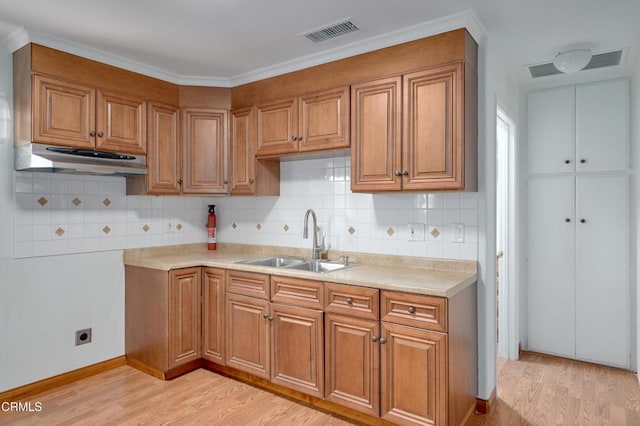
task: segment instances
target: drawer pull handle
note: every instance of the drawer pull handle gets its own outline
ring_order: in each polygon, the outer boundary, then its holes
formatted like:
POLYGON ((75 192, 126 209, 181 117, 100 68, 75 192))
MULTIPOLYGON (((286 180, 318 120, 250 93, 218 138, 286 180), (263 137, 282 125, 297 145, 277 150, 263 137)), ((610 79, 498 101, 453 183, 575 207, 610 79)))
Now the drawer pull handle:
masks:
POLYGON ((386 339, 383 337, 379 339, 380 343, 380 344, 384 344, 386 343, 386 339))
POLYGON ((411 314, 415 313, 415 308, 413 306, 409 306, 408 308, 408 312, 411 314))
POLYGON ((353 303, 353 299, 349 297, 347 298, 346 299, 346 303, 350 305, 354 304, 353 303))
POLYGON ((378 337, 374 335, 373 337, 372 335, 372 342, 374 342, 374 343, 378 341, 378 337))

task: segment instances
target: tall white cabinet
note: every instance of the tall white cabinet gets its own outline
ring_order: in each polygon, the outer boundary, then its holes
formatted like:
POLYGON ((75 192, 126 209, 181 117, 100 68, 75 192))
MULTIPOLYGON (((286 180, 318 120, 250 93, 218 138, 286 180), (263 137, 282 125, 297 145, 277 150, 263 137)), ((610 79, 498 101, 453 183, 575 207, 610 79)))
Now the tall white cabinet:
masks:
POLYGON ((630 251, 628 150, 628 80, 617 80, 530 93, 528 99, 528 163, 529 167, 527 203, 528 223, 528 345, 530 350, 630 369, 630 251))

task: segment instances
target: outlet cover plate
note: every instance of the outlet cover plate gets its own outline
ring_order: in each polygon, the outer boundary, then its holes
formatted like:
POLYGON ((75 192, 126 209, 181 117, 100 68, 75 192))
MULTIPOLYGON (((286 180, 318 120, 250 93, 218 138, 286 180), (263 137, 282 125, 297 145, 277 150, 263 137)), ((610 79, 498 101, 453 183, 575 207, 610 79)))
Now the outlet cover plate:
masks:
POLYGON ((75 344, 76 346, 86 344, 91 342, 92 340, 92 328, 86 328, 88 329, 83 329, 75 331, 75 344))

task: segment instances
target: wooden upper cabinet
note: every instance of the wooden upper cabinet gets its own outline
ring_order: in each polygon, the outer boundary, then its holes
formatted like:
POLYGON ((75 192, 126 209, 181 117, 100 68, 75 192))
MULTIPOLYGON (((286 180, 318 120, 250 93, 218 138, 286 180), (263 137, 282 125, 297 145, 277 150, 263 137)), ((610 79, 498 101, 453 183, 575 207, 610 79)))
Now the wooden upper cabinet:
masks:
POLYGON ((88 149, 144 155, 146 151, 146 105, 143 99, 113 92, 105 91, 84 85, 38 75, 33 75, 33 117, 32 121, 34 142, 88 149))
POLYGON ((223 194, 228 193, 228 137, 227 132, 228 114, 227 110, 196 108, 183 108, 183 183, 182 192, 188 194, 223 194))
POLYGON ((301 152, 319 151, 333 149, 348 148, 350 143, 349 130, 349 86, 322 91, 301 96, 279 100, 274 102, 258 105, 258 157, 273 157, 301 152))
POLYGON ((266 104, 258 105, 258 146, 257 155, 262 156, 274 156, 284 154, 289 154, 298 152, 298 138, 297 134, 298 124, 298 98, 290 98, 266 104))
POLYGON ((353 191, 368 191, 401 190, 401 178, 397 172, 401 167, 401 77, 392 77, 364 83, 352 85, 351 90, 351 132, 353 139, 351 146, 351 187, 353 191))
POLYGON ((169 369, 201 358, 201 272, 200 267, 190 268, 169 271, 169 369))
POLYGON ((148 171, 146 178, 146 193, 157 195, 179 195, 181 190, 180 184, 181 162, 180 131, 180 120, 179 109, 175 106, 154 102, 148 102, 148 153, 147 157, 148 171))
POLYGON ((341 88, 315 93, 299 97, 299 129, 298 133, 299 151, 303 152, 343 148, 348 148, 350 143, 349 132, 349 86, 341 88))
POLYGON ((97 90, 97 122, 96 149, 108 151, 125 152, 135 154, 145 154, 147 150, 146 101, 138 98, 101 90, 97 90))
POLYGON ((255 155, 257 148, 257 111, 255 107, 249 107, 231 111, 230 159, 231 178, 230 185, 230 192, 233 194, 251 194, 255 193, 256 180, 256 164, 255 155))
POLYGON ((377 80, 352 86, 352 190, 369 192, 407 190, 422 191, 445 190, 477 190, 477 78, 474 70, 467 70, 463 62, 434 67, 394 78, 377 80), (402 86, 402 97, 398 90, 402 86))
POLYGON ((458 63, 409 74, 403 76, 403 166, 402 170, 403 190, 460 189, 464 187, 464 97, 463 65, 458 63))
POLYGON ((32 103, 33 107, 32 116, 32 133, 34 142, 88 149, 95 149, 95 132, 93 137, 89 134, 95 131, 95 89, 91 87, 42 76, 34 74, 33 79, 32 103))

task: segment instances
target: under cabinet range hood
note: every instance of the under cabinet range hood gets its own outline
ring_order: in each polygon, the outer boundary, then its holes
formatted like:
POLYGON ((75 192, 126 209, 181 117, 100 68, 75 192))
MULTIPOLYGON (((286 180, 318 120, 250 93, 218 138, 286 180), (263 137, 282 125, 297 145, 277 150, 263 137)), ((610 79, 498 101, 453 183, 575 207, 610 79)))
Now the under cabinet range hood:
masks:
POLYGON ((85 149, 32 143, 15 147, 14 156, 14 169, 20 171, 45 172, 116 176, 126 176, 147 175, 146 156, 142 155, 133 155, 85 149))

